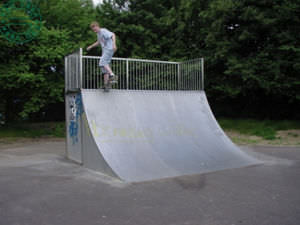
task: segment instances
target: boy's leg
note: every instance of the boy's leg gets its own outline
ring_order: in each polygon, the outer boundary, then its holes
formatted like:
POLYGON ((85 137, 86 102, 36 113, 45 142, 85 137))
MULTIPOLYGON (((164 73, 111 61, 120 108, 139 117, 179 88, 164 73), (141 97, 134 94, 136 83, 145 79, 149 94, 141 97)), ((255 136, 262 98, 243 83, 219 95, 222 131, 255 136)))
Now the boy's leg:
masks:
POLYGON ((109 73, 108 74, 112 75, 110 74, 114 74, 113 73, 109 65, 110 64, 108 64, 104 66, 105 70, 109 73))
POLYGON ((114 53, 114 51, 113 50, 109 51, 111 50, 107 50, 103 52, 100 62, 100 66, 104 66, 103 67, 107 72, 109 74, 109 78, 112 83, 117 83, 117 75, 116 77, 109 65, 111 61, 112 57, 114 53))
POLYGON ((112 83, 117 83, 118 81, 118 76, 114 74, 109 65, 105 65, 104 67, 106 70, 107 72, 108 70, 109 75, 109 79, 111 82, 112 83))
POLYGON ((109 74, 107 73, 105 74, 104 75, 104 85, 108 85, 109 78, 109 74))
POLYGON ((105 83, 106 78, 105 80, 105 74, 107 74, 107 72, 105 68, 103 68, 105 67, 100 65, 101 73, 101 74, 103 77, 103 86, 104 88, 106 81, 105 83))
POLYGON ((104 91, 107 92, 108 92, 111 87, 109 80, 109 74, 107 73, 105 74, 104 75, 104 91))
POLYGON ((103 81, 104 83, 103 87, 104 89, 108 89, 109 87, 109 74, 107 70, 106 70, 104 66, 100 66, 103 77, 103 81))

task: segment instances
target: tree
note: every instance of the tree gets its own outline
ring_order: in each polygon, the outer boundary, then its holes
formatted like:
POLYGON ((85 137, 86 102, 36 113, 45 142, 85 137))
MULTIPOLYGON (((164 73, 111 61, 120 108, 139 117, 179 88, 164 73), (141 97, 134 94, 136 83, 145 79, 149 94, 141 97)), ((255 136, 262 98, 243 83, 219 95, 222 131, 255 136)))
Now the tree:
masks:
POLYGON ((267 117, 279 118, 296 117, 296 114, 292 115, 293 111, 293 107, 299 104, 299 47, 299 39, 295 32, 299 23, 300 7, 299 1, 286 0, 282 1, 276 1, 266 0, 262 1, 246 0, 241 1, 225 0, 215 0, 210 3, 209 8, 205 11, 201 12, 201 17, 205 24, 210 24, 205 29, 205 40, 206 56, 208 64, 209 95, 220 103, 218 99, 225 103, 234 102, 237 106, 235 115, 239 115, 267 117), (271 112, 276 108, 276 114, 271 112))
MULTIPOLYGON (((106 27, 116 33, 118 44, 116 56, 179 61, 194 58, 205 57, 205 87, 213 109, 222 115, 267 118, 300 118, 296 110, 300 104, 299 72, 300 66, 300 45, 298 35, 300 19, 300 0, 263 0, 259 1, 249 0, 122 0, 106 0, 95 9, 91 0, 51 0, 47 1, 31 0, 40 10, 42 20, 41 31, 36 39, 17 45, 4 38, 0 38, 0 78, 1 92, 0 113, 5 114, 8 121, 18 118, 32 118, 43 117, 44 113, 48 114, 58 107, 63 109, 63 86, 64 56, 81 47, 85 47, 96 40, 95 35, 89 28, 91 21, 97 20, 102 27, 106 27)), ((18 14, 29 24, 35 24, 34 20, 22 12, 18 14)), ((0 14, 1 22, 10 21, 10 16, 0 14)), ((88 53, 99 55, 99 49, 88 53)))
MULTIPOLYGON (((0 106, 1 114, 4 114, 7 122, 13 121, 19 119, 38 119, 48 115, 48 119, 54 118, 47 112, 52 111, 51 107, 58 107, 64 110, 64 56, 65 56, 81 46, 84 46, 91 42, 91 36, 88 32, 90 22, 94 19, 93 9, 91 1, 69 0, 52 0, 50 1, 39 1, 39 7, 43 21, 39 35, 34 40, 24 43, 14 43, 1 37, 0 42, 1 50, 0 55, 0 81, 1 89, 0 96, 2 100, 0 106)), ((60 119, 64 118, 63 110, 60 110, 61 114, 60 119)))

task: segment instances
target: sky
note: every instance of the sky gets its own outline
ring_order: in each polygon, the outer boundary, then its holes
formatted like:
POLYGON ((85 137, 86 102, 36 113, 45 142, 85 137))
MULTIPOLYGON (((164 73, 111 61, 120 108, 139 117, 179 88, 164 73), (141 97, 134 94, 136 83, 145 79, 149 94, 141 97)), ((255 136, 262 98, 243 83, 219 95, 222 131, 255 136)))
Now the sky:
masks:
POLYGON ((101 0, 93 0, 93 1, 95 5, 101 3, 103 1, 101 0))

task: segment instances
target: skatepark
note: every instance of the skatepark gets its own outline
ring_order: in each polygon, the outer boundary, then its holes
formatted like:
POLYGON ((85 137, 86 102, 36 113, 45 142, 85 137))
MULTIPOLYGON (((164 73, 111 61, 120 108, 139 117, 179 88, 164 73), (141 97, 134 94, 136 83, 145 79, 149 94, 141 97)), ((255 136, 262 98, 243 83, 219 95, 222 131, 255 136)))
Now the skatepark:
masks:
POLYGON ((206 97, 204 89, 204 59, 194 59, 183 62, 173 62, 119 58, 114 58, 111 64, 120 79, 119 84, 107 93, 100 88, 101 78, 97 64, 101 57, 83 56, 81 49, 65 58, 66 80, 66 109, 67 157, 72 160, 86 167, 120 179, 129 182, 147 181, 164 178, 204 173, 233 168, 244 167, 259 164, 259 161, 247 155, 234 145, 221 129, 213 115, 206 97))
POLYGON ((67 224, 146 225, 251 225, 255 224, 276 225, 297 225, 300 219, 300 199, 299 195, 300 183, 300 155, 298 147, 235 146, 221 129, 212 113, 204 91, 204 79, 203 58, 184 62, 170 62, 133 60, 116 58, 112 66, 119 76, 119 84, 106 93, 101 90, 101 77, 96 68, 99 58, 83 56, 81 50, 65 58, 66 74, 66 140, 45 140, 4 145, 0 149, 0 225, 15 224, 30 225, 51 224, 60 225, 67 224))

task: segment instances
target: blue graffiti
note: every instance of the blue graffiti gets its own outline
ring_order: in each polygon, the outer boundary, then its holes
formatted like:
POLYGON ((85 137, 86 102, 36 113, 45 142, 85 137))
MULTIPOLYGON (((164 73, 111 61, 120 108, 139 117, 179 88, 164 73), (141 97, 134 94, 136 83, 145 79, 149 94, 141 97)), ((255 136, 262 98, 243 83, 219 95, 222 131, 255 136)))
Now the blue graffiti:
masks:
POLYGON ((78 142, 78 123, 77 123, 73 121, 71 121, 69 127, 69 134, 72 139, 72 143, 74 144, 78 142))
POLYGON ((69 118, 70 122, 69 127, 69 136, 71 137, 73 145, 74 144, 76 144, 78 142, 79 124, 80 119, 82 114, 83 114, 83 107, 81 95, 79 92, 76 96, 71 97, 69 100, 69 107, 70 113, 69 118))
POLYGON ((78 118, 82 115, 83 111, 83 107, 81 94, 77 94, 75 101, 75 103, 77 107, 76 114, 76 118, 78 118))

